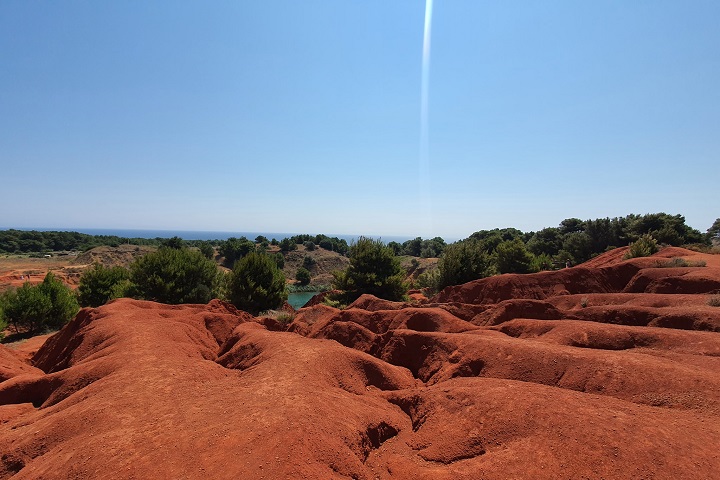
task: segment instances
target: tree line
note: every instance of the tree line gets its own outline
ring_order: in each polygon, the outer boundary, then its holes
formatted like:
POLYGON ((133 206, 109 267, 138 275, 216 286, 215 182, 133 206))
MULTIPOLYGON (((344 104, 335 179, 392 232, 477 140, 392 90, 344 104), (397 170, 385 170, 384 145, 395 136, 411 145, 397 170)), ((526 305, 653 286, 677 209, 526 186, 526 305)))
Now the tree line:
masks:
MULTIPOLYGON (((581 262, 610 249, 630 245, 628 256, 645 256, 656 252, 659 244, 678 246, 692 244, 708 245, 720 236, 720 218, 704 234, 686 225, 683 216, 660 213, 583 221, 575 218, 563 220, 559 226, 528 233, 512 228, 481 230, 460 241, 448 245, 439 237, 427 241, 418 237, 401 244, 361 237, 345 250, 351 264, 344 270, 334 273, 334 286, 339 292, 328 299, 336 305, 346 305, 365 293, 391 300, 403 300, 409 287, 397 253, 416 256, 430 255, 430 250, 439 257, 437 268, 418 277, 418 286, 436 290, 500 273, 530 273, 581 262)), ((10 324, 31 331, 60 326, 72 318, 80 306, 99 306, 114 298, 129 297, 172 304, 187 303, 206 303, 214 298, 226 299, 241 309, 256 315, 263 311, 281 306, 287 298, 286 282, 282 270, 283 254, 267 252, 267 246, 278 241, 259 237, 253 242, 243 237, 219 242, 219 253, 231 261, 232 270, 227 273, 218 267, 213 258, 214 249, 205 242, 192 249, 179 237, 162 240, 159 249, 137 259, 127 268, 96 265, 82 274, 76 295, 50 273, 40 285, 26 285, 0 295, 0 327, 10 324)), ((298 235, 284 240, 288 250, 302 243, 306 249, 314 249, 316 244, 342 249, 346 241, 323 236, 298 235)))

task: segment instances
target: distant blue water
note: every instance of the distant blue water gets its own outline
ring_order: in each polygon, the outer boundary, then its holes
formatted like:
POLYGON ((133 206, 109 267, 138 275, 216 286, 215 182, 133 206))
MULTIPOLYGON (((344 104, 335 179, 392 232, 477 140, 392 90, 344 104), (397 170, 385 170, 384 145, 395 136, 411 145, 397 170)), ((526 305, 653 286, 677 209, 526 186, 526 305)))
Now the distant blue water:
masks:
MULTIPOLYGON (((110 229, 88 228, 20 228, 17 230, 58 231, 73 231, 93 235, 104 235, 131 238, 169 238, 177 236, 185 240, 225 240, 231 237, 239 237, 243 236, 253 241, 257 236, 262 235, 270 240, 274 238, 278 240, 300 234, 298 233, 256 232, 199 231, 177 230, 155 230, 133 229, 110 229)), ((416 237, 404 236, 386 236, 364 235, 376 239, 380 238, 386 243, 393 241, 401 243, 416 237)), ((358 239, 361 235, 354 235, 334 234, 330 233, 324 235, 344 239, 349 243, 358 239)), ((314 235, 317 233, 305 232, 314 235)))

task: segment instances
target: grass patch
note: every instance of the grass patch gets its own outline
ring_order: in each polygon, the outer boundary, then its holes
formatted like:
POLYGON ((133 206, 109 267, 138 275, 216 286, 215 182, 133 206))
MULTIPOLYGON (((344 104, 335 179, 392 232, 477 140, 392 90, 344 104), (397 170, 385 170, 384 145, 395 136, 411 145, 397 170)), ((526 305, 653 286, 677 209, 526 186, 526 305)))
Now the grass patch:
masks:
POLYGON ((702 260, 696 261, 689 261, 684 259, 680 257, 673 257, 666 261, 657 261, 656 266, 659 268, 666 268, 689 267, 706 267, 706 262, 702 260))
POLYGON ((712 295, 708 300, 707 304, 710 306, 715 307, 720 307, 720 295, 712 295))
POLYGON ((330 286, 321 284, 317 285, 302 285, 290 284, 292 285, 287 285, 287 289, 288 293, 314 292, 322 292, 326 291, 331 290, 330 286))

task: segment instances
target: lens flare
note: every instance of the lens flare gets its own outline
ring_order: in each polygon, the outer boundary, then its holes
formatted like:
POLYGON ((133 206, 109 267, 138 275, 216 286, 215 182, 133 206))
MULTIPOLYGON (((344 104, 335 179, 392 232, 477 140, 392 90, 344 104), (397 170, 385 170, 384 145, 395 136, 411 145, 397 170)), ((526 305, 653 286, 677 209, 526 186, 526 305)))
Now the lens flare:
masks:
POLYGON ((429 120, 428 116, 429 90, 430 58, 431 35, 433 0, 426 0, 423 43, 422 62, 421 95, 420 130, 420 169, 419 176, 423 210, 425 222, 425 229, 428 236, 432 229, 432 218, 430 194, 429 173, 430 169, 429 140, 429 120))

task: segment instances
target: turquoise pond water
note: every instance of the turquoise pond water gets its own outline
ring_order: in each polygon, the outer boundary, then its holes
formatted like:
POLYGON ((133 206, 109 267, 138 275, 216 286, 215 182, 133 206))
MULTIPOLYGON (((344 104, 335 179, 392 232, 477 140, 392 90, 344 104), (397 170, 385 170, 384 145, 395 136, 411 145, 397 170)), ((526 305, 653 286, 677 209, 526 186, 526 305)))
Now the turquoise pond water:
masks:
POLYGON ((297 292, 293 293, 288 293, 288 303, 296 310, 300 308, 306 304, 312 297, 320 292, 297 292))

